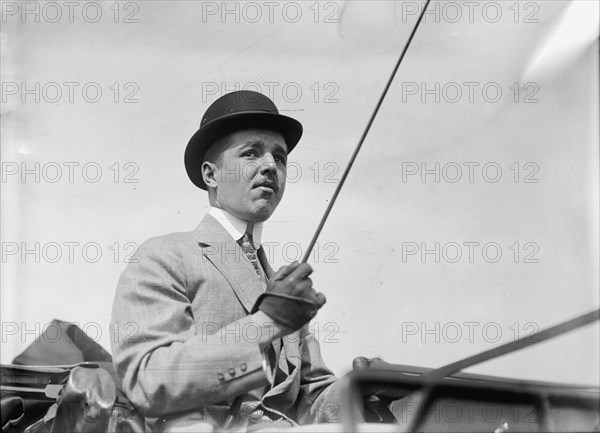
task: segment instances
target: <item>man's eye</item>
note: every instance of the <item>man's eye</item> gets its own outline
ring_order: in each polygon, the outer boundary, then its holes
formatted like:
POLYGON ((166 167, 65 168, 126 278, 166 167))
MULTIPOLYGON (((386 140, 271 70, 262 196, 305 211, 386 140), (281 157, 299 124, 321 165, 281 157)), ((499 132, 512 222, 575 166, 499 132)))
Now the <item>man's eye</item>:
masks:
POLYGON ((242 156, 246 157, 247 156, 252 156, 256 157, 257 156, 257 152, 254 150, 248 150, 244 152, 243 152, 242 156))
POLYGON ((284 165, 286 165, 286 158, 282 156, 275 156, 275 161, 284 165))

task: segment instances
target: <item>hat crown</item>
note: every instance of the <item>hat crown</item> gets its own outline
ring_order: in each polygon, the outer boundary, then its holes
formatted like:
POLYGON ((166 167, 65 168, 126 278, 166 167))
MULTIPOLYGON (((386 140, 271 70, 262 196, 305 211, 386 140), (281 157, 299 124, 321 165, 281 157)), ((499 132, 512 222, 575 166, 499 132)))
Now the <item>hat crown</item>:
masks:
POLYGON ((200 126, 200 129, 206 124, 214 120, 230 114, 248 112, 262 112, 275 114, 279 114, 278 110, 273 101, 266 96, 258 92, 243 90, 245 91, 237 91, 229 93, 221 97, 212 103, 203 116, 200 126))

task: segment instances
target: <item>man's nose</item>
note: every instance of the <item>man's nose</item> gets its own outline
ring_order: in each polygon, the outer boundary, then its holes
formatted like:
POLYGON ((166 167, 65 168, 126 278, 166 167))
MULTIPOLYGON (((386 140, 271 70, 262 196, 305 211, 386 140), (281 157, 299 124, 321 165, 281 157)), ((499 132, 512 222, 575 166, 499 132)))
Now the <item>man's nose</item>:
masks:
POLYGON ((277 166, 274 158, 272 154, 270 153, 265 153, 263 156, 261 166, 261 174, 271 174, 275 172, 276 172, 277 166))

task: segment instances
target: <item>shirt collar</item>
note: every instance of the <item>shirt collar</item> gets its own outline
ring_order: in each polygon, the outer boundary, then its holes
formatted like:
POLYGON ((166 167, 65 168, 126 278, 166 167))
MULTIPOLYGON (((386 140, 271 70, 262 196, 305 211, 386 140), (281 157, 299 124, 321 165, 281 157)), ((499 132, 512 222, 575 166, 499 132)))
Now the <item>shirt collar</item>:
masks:
MULTIPOLYGON (((232 237, 233 239, 237 241, 242 238, 247 228, 248 222, 237 217, 220 208, 210 207, 209 214, 217 220, 232 237)), ((254 247, 259 250, 261 244, 263 227, 263 223, 259 222, 254 224, 252 236, 254 247)))

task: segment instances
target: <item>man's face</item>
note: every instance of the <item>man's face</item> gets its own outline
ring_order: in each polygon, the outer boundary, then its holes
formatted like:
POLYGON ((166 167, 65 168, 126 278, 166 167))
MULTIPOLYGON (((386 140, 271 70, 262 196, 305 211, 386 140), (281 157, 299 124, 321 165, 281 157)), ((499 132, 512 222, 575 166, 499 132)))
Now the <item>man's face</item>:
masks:
POLYGON ((282 135, 276 131, 256 130, 245 130, 233 133, 219 142, 216 157, 213 163, 213 176, 209 176, 208 186, 215 188, 215 205, 244 220, 252 222, 261 222, 267 220, 275 210, 279 203, 285 191, 287 155, 287 146, 282 135))

